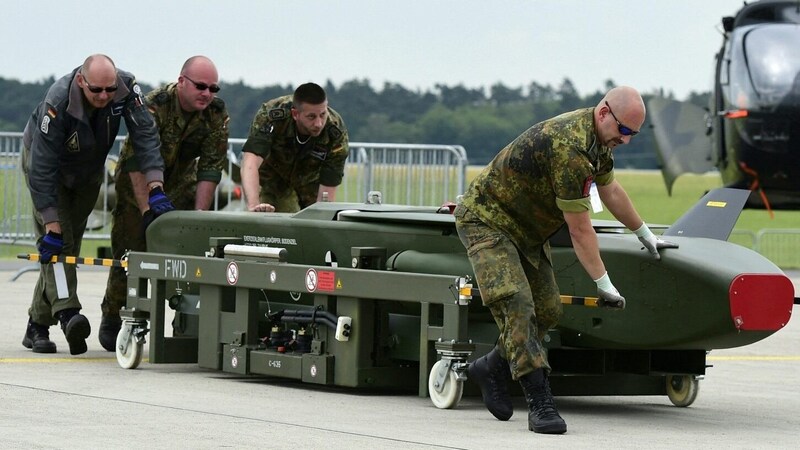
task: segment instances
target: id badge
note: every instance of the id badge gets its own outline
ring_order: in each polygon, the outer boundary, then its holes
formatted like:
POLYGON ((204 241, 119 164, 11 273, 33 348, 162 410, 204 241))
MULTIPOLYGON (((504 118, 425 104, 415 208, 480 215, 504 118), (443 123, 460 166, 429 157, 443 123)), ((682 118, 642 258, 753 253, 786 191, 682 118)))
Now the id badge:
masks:
POLYGON ((603 207, 596 184, 597 183, 592 183, 590 190, 590 200, 593 212, 595 213, 599 213, 603 211, 603 207))

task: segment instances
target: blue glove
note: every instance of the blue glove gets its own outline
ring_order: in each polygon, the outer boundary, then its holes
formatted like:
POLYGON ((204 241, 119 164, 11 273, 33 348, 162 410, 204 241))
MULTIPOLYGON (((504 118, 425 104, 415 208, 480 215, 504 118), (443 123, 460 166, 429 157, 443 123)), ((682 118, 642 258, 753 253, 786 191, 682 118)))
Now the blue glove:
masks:
POLYGON ((39 255, 39 261, 41 264, 45 264, 49 263, 52 257, 62 254, 63 248, 63 237, 61 233, 55 233, 49 230, 46 235, 40 240, 38 245, 39 255))
POLYGON ((164 193, 163 189, 159 186, 150 190, 149 195, 148 204, 153 214, 153 220, 154 219, 165 213, 175 210, 174 206, 164 193))

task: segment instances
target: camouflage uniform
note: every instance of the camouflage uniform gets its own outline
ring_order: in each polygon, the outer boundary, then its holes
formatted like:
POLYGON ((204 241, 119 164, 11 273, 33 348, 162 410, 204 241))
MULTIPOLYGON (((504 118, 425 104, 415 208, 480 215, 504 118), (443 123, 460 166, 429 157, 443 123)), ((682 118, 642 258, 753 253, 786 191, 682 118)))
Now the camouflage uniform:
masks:
MULTIPOLYGON (((205 110, 191 113, 184 112, 180 106, 175 82, 148 93, 145 99, 158 127, 161 141, 161 154, 165 162, 164 181, 164 191, 178 210, 194 210, 196 183, 200 181, 219 182, 227 162, 228 130, 229 117, 223 99, 215 98, 205 110)), ((126 250, 146 251, 146 244, 142 231, 142 215, 135 198, 129 172, 139 170, 137 162, 133 159, 130 141, 126 140, 123 145, 115 175, 116 204, 113 211, 113 222, 111 235, 113 255, 115 259, 121 258, 126 250)), ((120 308, 125 305, 127 278, 122 268, 110 268, 106 292, 102 305, 103 316, 117 316, 120 308)))
POLYGON ((291 115, 292 96, 288 95, 271 100, 262 105, 255 116, 243 151, 256 154, 264 159, 259 171, 261 191, 260 202, 273 204, 277 212, 295 212, 316 202, 320 184, 327 186, 338 186, 342 182, 345 162, 349 152, 347 131, 342 118, 336 111, 328 106, 328 118, 325 126, 319 136, 310 138, 305 144, 298 143, 296 125, 291 115))
POLYGON ((589 190, 593 181, 602 186, 614 181, 612 151, 598 143, 594 130, 593 107, 567 113, 534 125, 503 149, 470 185, 455 212, 457 230, 471 261, 484 304, 489 308, 500 330, 498 346, 501 353, 509 362, 514 380, 539 368, 551 370, 541 342, 548 330, 557 324, 562 311, 558 289, 551 264, 548 239, 564 224, 563 212, 581 212, 590 210, 589 190))

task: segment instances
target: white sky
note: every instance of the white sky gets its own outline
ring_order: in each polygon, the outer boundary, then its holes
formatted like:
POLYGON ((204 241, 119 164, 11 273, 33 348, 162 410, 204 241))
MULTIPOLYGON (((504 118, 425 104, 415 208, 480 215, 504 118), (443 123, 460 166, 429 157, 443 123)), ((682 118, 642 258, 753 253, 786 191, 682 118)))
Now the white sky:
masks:
POLYGON ((499 81, 512 88, 526 86, 533 81, 558 87, 567 76, 582 95, 603 89, 606 80, 631 85, 646 93, 661 87, 683 100, 691 91, 709 91, 713 56, 721 44, 720 20, 723 15, 735 15, 743 0, 529 0, 525 1, 453 0, 260 0, 138 0, 134 1, 58 0, 11 0, 4 2, 0 16, 0 76, 27 82, 67 73, 93 53, 107 53, 120 68, 134 73, 140 81, 153 85, 175 79, 185 58, 202 53, 215 60, 223 82, 241 80, 251 86, 331 81, 337 86, 351 79, 367 79, 379 91, 387 80, 413 90, 433 88, 436 83, 486 88, 499 81))

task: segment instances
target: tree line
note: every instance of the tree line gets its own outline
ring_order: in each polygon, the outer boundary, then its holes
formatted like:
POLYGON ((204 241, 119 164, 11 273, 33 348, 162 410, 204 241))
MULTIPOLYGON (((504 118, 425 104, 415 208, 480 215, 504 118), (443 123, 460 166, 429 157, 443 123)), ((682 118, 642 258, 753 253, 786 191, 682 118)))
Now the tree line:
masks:
MULTIPOLYGON (((397 83, 387 82, 379 89, 374 89, 368 79, 354 79, 337 86, 328 80, 323 86, 329 96, 329 104, 344 117, 351 141, 370 142, 464 145, 471 164, 486 164, 502 148, 533 124, 567 111, 596 105, 607 90, 615 86, 612 80, 606 81, 604 88, 581 97, 568 77, 557 86, 533 82, 523 87, 509 87, 500 82, 488 87, 471 88, 460 84, 453 86, 438 84, 428 90, 410 90, 397 83)), ((293 92, 294 86, 271 85, 263 87, 252 87, 240 82, 221 83, 223 90, 217 95, 225 100, 230 116, 230 137, 246 138, 252 119, 262 103, 270 99, 293 92)), ((0 131, 22 131, 31 113, 55 79, 51 77, 38 82, 26 83, 0 77, 0 131)), ((620 167, 649 169, 657 167, 653 135, 646 121, 642 132, 628 144, 614 152, 620 167)), ((701 106, 707 106, 709 94, 692 92, 688 100, 701 106)), ((141 83, 146 93, 155 87, 141 83)), ((654 94, 643 93, 645 100, 654 94)))

